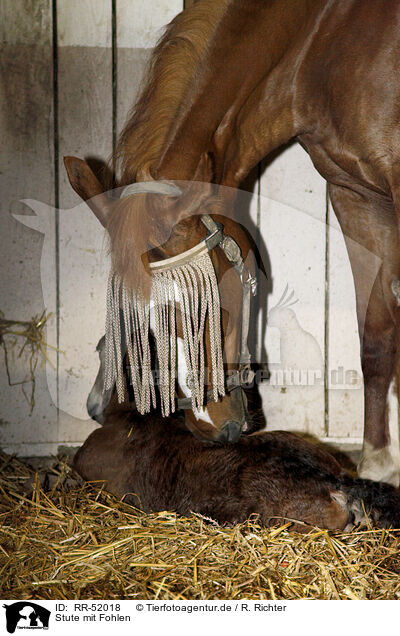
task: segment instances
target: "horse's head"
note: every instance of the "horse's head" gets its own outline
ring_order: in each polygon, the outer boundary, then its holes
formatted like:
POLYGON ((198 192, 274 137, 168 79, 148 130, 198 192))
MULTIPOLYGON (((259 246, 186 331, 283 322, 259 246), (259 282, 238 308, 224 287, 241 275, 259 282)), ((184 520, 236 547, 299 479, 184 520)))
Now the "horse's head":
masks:
MULTIPOLYGON (((172 386, 160 390, 165 413, 175 409, 175 379, 178 393, 177 408, 185 408, 187 426, 198 438, 216 441, 235 441, 247 426, 247 413, 242 384, 249 372, 249 356, 247 348, 247 334, 254 269, 254 261, 247 235, 239 225, 225 216, 219 216, 221 202, 210 184, 201 181, 203 175, 196 175, 196 180, 179 188, 173 183, 137 183, 118 200, 108 199, 86 162, 68 157, 65 161, 71 185, 88 204, 110 234, 113 269, 123 287, 121 307, 119 300, 115 312, 132 301, 127 299, 140 295, 140 305, 136 310, 136 334, 144 335, 137 325, 149 309, 149 328, 156 336, 158 361, 162 380, 166 377, 172 386), (175 317, 172 333, 170 329, 173 312, 175 317), (188 321, 193 324, 194 316, 197 327, 188 326, 188 321)), ((128 353, 133 362, 139 357, 143 366, 143 341, 136 350, 128 343, 128 353)), ((127 342, 135 335, 124 315, 127 342)), ((145 403, 151 404, 151 385, 145 403)))

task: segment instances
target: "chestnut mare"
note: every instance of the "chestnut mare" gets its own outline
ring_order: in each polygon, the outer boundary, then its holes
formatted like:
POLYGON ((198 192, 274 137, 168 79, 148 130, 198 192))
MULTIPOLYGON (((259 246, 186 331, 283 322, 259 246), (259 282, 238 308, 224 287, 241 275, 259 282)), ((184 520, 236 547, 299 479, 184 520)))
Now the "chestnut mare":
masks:
MULTIPOLYGON (((66 161, 71 183, 84 199, 92 198, 91 207, 110 234, 114 268, 129 287, 146 289, 146 260, 151 260, 151 250, 162 244, 153 260, 178 254, 196 245, 205 235, 197 212, 228 215, 234 204, 234 192, 252 168, 269 153, 295 138, 308 150, 314 165, 329 184, 329 193, 347 243, 355 284, 365 390, 365 436, 359 475, 398 484, 399 470, 390 451, 388 394, 394 391, 398 353, 399 309, 393 290, 400 275, 398 212, 400 204, 400 87, 396 81, 400 60, 399 42, 400 0, 312 0, 200 0, 173 20, 154 52, 147 83, 122 134, 118 150, 122 168, 121 186, 135 181, 174 180, 190 182, 180 198, 158 197, 159 205, 149 205, 145 194, 115 202, 109 201, 86 164, 71 157, 66 161), (368 251, 380 259, 379 275, 371 274, 362 256, 368 251), (206 187, 196 188, 196 182, 213 183, 231 188, 215 193, 206 187), (374 277, 371 291, 369 275, 374 277)), ((229 396, 213 407, 226 408, 229 396)))
MULTIPOLYGON (((255 267, 253 249, 249 238, 240 226, 232 220, 213 214, 213 220, 207 218, 207 224, 215 225, 219 229, 209 235, 210 247, 217 241, 216 246, 209 251, 218 283, 218 289, 221 302, 221 316, 217 316, 221 323, 226 372, 225 381, 226 395, 215 402, 210 394, 206 398, 206 403, 202 409, 193 408, 190 389, 187 382, 188 372, 184 351, 182 322, 179 310, 177 316, 176 379, 177 391, 176 408, 185 410, 186 427, 199 439, 212 441, 227 442, 237 441, 242 431, 253 432, 255 428, 254 424, 247 411, 246 400, 242 387, 251 380, 250 355, 247 346, 247 339, 250 315, 245 320, 244 314, 250 310, 251 298, 256 280, 254 276, 255 267)), ((105 362, 106 343, 104 336, 99 342, 97 348, 100 360, 99 372, 88 398, 87 405, 89 415, 103 425, 107 406, 117 400, 117 391, 103 391, 106 367, 105 362)), ((125 356, 124 367, 125 384, 128 389, 125 402, 131 403, 131 408, 136 409, 135 398, 130 386, 132 382, 127 356, 125 356)), ((208 361, 211 355, 209 338, 205 338, 205 356, 208 361)), ((150 303, 150 331, 154 331, 153 307, 150 303)), ((183 252, 179 257, 187 258, 183 252)), ((160 260, 159 264, 164 264, 165 260, 160 260)), ((212 374, 206 367, 206 373, 212 374)), ((154 253, 149 257, 154 260, 154 253)))

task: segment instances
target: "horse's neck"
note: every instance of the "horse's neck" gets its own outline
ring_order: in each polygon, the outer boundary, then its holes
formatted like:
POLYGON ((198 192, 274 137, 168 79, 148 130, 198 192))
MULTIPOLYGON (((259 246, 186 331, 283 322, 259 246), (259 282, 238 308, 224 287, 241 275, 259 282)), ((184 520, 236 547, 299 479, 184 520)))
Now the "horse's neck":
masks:
POLYGON ((179 114, 170 130, 163 153, 154 171, 158 177, 187 180, 192 179, 203 153, 211 153, 214 159, 214 180, 229 185, 236 185, 262 157, 297 134, 292 108, 296 71, 304 49, 326 4, 325 0, 320 0, 310 3, 305 0, 282 0, 274 2, 247 0, 247 2, 233 1, 217 28, 189 89, 179 114))

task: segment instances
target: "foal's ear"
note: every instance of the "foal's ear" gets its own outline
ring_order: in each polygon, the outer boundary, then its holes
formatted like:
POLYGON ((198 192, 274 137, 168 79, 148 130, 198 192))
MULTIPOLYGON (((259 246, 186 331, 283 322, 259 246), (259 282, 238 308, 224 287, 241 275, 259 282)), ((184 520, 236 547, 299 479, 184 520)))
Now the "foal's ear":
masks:
POLYGON ((71 186, 77 193, 89 206, 103 226, 106 227, 110 215, 115 203, 108 199, 108 197, 104 194, 103 189, 99 181, 85 160, 67 155, 64 159, 64 163, 71 186))

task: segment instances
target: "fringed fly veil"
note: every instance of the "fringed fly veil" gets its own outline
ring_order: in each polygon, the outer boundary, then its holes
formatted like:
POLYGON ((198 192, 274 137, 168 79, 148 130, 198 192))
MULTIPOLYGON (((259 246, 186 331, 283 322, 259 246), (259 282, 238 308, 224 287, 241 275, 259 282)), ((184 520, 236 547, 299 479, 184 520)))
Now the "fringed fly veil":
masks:
POLYGON ((140 413, 147 413, 156 403, 156 384, 158 385, 161 401, 162 412, 165 417, 175 410, 175 394, 177 355, 177 308, 179 307, 183 333, 184 352, 193 409, 200 409, 204 402, 205 368, 205 325, 208 318, 210 348, 209 365, 211 369, 213 398, 225 395, 223 360, 221 337, 221 319, 219 289, 214 268, 206 244, 202 243, 178 257, 152 264, 152 281, 150 303, 146 303, 140 295, 128 291, 117 274, 110 273, 107 294, 106 344, 106 369, 104 390, 111 389, 116 382, 118 401, 123 402, 125 394, 125 385, 123 369, 123 350, 127 351, 132 383, 136 405, 140 413), (153 374, 149 337, 151 330, 155 338, 158 367, 158 382, 153 374), (121 342, 123 330, 125 334, 125 347, 121 342), (124 330, 120 329, 123 321, 124 330))

